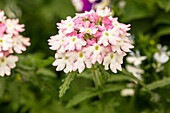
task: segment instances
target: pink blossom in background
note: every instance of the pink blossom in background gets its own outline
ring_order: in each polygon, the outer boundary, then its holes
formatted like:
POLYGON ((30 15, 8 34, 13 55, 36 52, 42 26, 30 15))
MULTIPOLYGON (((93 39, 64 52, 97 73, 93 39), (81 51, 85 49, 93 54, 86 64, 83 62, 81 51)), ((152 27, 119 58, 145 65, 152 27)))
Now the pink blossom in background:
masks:
POLYGON ((15 68, 16 64, 17 60, 18 62, 18 57, 10 54, 13 54, 15 52, 19 54, 26 50, 26 46, 30 46, 30 39, 28 38, 26 38, 19 34, 19 33, 24 31, 25 30, 24 27, 26 25, 22 24, 19 24, 19 19, 6 19, 6 16, 4 16, 4 11, 0 11, 0 76, 10 75, 11 73, 11 69, 15 68))
POLYGON ((104 65, 105 70, 111 69, 112 72, 117 73, 117 70, 122 70, 121 65, 123 62, 123 58, 126 54, 126 52, 130 52, 130 51, 133 47, 130 43, 129 38, 128 40, 129 33, 126 32, 130 30, 130 25, 126 25, 117 21, 117 18, 115 18, 111 17, 112 13, 108 7, 107 6, 104 10, 98 9, 97 9, 96 13, 94 10, 88 11, 84 13, 77 13, 75 17, 74 18, 68 17, 67 16, 67 20, 61 20, 61 23, 57 23, 59 31, 59 34, 50 37, 49 41, 50 49, 57 51, 55 56, 56 60, 54 61, 53 66, 57 66, 56 71, 60 71, 64 70, 65 73, 78 70, 80 74, 87 66, 87 68, 91 68, 96 62, 104 65))

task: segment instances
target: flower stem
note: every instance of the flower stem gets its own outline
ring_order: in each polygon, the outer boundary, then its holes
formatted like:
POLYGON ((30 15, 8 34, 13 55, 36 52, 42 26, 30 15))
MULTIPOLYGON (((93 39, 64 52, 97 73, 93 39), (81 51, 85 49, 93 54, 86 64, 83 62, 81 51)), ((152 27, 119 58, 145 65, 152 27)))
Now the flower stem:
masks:
POLYGON ((99 77, 97 68, 94 66, 93 67, 93 80, 95 84, 95 85, 97 88, 101 88, 102 86, 102 85, 101 81, 99 77))

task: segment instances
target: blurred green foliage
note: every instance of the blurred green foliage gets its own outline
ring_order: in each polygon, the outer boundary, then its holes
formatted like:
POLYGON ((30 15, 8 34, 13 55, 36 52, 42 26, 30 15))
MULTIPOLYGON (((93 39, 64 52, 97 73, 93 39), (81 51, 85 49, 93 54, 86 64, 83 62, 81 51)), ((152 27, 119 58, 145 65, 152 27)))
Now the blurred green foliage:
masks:
POLYGON ((157 43, 167 44, 170 48, 170 43, 169 39, 170 35, 170 0, 113 0, 110 6, 113 9, 115 16, 119 16, 119 22, 130 23, 132 27, 130 31, 135 38, 135 50, 140 50, 141 55, 146 55, 148 59, 142 66, 146 72, 143 76, 144 80, 142 82, 135 78, 129 73, 124 70, 116 75, 108 71, 102 70, 103 67, 97 67, 101 70, 99 72, 103 80, 104 85, 101 89, 95 88, 91 77, 92 73, 91 70, 87 70, 82 73, 77 75, 75 78, 60 72, 55 72, 55 67, 50 66, 54 60, 53 53, 49 48, 47 41, 51 35, 53 35, 57 33, 56 23, 59 22, 67 16, 74 16, 76 12, 70 0, 0 0, 0 8, 4 9, 8 17, 20 19, 20 23, 24 23, 26 30, 23 35, 31 38, 31 45, 23 55, 18 55, 20 60, 17 64, 17 66, 13 71, 11 76, 2 78, 0 76, 0 113, 122 113, 126 112, 133 113, 170 113, 170 61, 165 65, 165 69, 161 73, 157 74, 151 66, 153 53, 157 51, 156 46, 157 43), (131 82, 132 79, 138 80, 139 84, 135 85, 135 95, 131 97, 122 97, 120 94, 120 90, 127 88, 126 84, 131 82), (65 95, 61 98, 59 98, 59 90, 61 91, 61 95, 65 95), (63 93, 69 88, 66 94, 63 93), (125 5, 120 4, 124 1, 125 5), (65 78, 65 81, 61 81, 65 78))

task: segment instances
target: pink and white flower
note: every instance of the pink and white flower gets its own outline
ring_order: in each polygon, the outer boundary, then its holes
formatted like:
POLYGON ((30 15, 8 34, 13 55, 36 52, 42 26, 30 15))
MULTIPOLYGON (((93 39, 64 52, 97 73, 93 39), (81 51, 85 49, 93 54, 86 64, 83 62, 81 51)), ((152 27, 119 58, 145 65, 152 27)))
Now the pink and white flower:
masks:
POLYGON ((59 31, 59 34, 56 35, 51 37, 48 41, 49 41, 50 49, 55 50, 56 50, 56 59, 53 65, 58 67, 55 69, 58 71, 64 70, 65 73, 78 70, 80 74, 86 67, 90 68, 98 62, 99 64, 103 64, 104 65, 106 70, 110 69, 115 73, 117 73, 117 70, 122 70, 121 65, 123 62, 123 58, 126 54, 126 52, 130 52, 130 49, 134 47, 130 44, 128 37, 130 34, 126 32, 131 29, 129 25, 126 25, 118 22, 116 18, 111 17, 112 13, 109 8, 106 7, 104 10, 98 9, 96 12, 93 10, 83 13, 77 13, 75 17, 71 18, 72 17, 67 17, 67 20, 62 20, 61 23, 57 23, 59 31))
POLYGON ((56 60, 53 62, 53 66, 57 66, 56 71, 59 71, 64 70, 65 73, 71 72, 73 67, 72 66, 72 61, 68 55, 66 54, 68 53, 61 53, 63 54, 56 53, 55 56, 56 60))
POLYGON ((112 15, 112 11, 111 13, 110 8, 106 7, 104 10, 100 9, 96 9, 98 10, 96 12, 98 16, 102 17, 111 16, 112 15))
POLYGON ((106 49, 102 46, 100 46, 100 45, 96 43, 97 44, 95 44, 92 46, 87 47, 82 50, 84 51, 87 58, 91 58, 90 59, 93 65, 94 64, 96 63, 96 61, 100 64, 101 64, 104 56, 106 52, 106 49))
POLYGON ((66 18, 68 19, 66 20, 62 20, 61 23, 57 23, 58 27, 58 29, 62 30, 65 34, 70 33, 74 31, 74 24, 73 20, 70 16, 66 18))
POLYGON ((76 50, 81 50, 83 46, 87 45, 86 44, 86 40, 85 42, 84 39, 80 38, 77 37, 79 36, 69 36, 71 37, 66 37, 64 42, 65 44, 65 50, 71 51, 76 50))
POLYGON ((109 43, 113 45, 117 45, 117 41, 118 41, 122 40, 117 36, 112 34, 114 33, 113 30, 109 29, 110 30, 106 30, 102 32, 102 36, 100 37, 98 42, 99 44, 103 44, 104 46, 108 46, 109 44, 109 43))
POLYGON ((2 36, 4 37, 0 37, 0 51, 5 51, 9 50, 12 46, 12 41, 13 43, 12 39, 12 35, 10 34, 6 35, 2 36))
POLYGON ((18 34, 19 32, 23 32, 25 30, 24 27, 26 25, 23 24, 19 25, 21 24, 17 24, 19 23, 19 19, 7 19, 5 22, 7 28, 6 33, 11 34, 19 35, 18 34))
POLYGON ((1 38, 4 34, 6 30, 6 25, 4 23, 0 23, 0 36, 1 38))
POLYGON ((16 65, 17 60, 18 62, 18 57, 16 56, 10 55, 7 57, 3 56, 5 57, 0 57, 0 76, 4 77, 2 76, 7 75, 9 76, 11 73, 11 69, 13 69, 16 65))
POLYGON ((25 51, 26 50, 26 46, 30 46, 30 41, 29 43, 30 39, 28 38, 26 38, 21 35, 17 35, 19 36, 15 36, 12 38, 13 42, 12 43, 14 51, 19 54, 23 52, 21 51, 25 51))
POLYGON ((117 69, 121 71, 122 70, 121 65, 123 62, 123 57, 127 54, 124 52, 120 54, 111 52, 109 53, 107 53, 106 57, 104 59, 103 65, 105 66, 105 70, 108 70, 109 69, 109 65, 110 65, 110 69, 115 73, 117 73, 117 69))
POLYGON ((58 32, 60 33, 54 36, 51 36, 49 40, 48 39, 49 45, 51 45, 50 49, 53 50, 58 50, 58 53, 64 53, 65 51, 64 44, 63 46, 64 40, 64 35, 62 32, 58 32))
POLYGON ((81 33, 85 33, 83 34, 87 33, 91 35, 92 35, 96 34, 97 30, 98 30, 96 25, 95 24, 91 24, 89 21, 85 21, 82 25, 83 26, 79 28, 81 33))
POLYGON ((129 41, 128 37, 124 36, 120 36, 120 40, 121 39, 119 42, 118 40, 116 45, 111 45, 111 47, 113 52, 118 52, 118 54, 120 54, 124 51, 125 52, 132 52, 129 50, 135 47, 131 45, 129 41))
POLYGON ((91 63, 90 59, 85 56, 85 53, 81 52, 75 52, 73 55, 74 58, 76 58, 76 60, 74 64, 73 65, 73 71, 74 71, 78 69, 79 73, 80 73, 86 68, 84 67, 91 68, 92 67, 92 63, 91 63))
POLYGON ((17 60, 18 62, 18 57, 16 56, 10 55, 13 54, 15 52, 19 54, 26 50, 26 46, 30 46, 30 39, 28 38, 26 38, 19 34, 19 33, 24 31, 24 24, 19 24, 19 20, 17 19, 6 19, 6 16, 4 16, 4 11, 0 11, 0 76, 10 75, 11 73, 11 69, 13 69, 16 65, 17 60))

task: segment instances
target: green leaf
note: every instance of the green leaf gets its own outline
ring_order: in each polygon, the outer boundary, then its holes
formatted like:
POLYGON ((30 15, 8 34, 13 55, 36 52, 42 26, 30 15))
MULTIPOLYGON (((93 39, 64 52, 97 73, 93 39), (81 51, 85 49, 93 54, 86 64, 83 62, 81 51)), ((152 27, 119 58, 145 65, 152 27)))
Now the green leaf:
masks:
POLYGON ((98 88, 91 88, 84 91, 80 93, 73 97, 73 99, 71 99, 68 103, 66 107, 69 108, 78 104, 82 102, 83 101, 96 96, 100 95, 102 93, 114 92, 119 91, 125 88, 125 86, 123 85, 107 85, 101 89, 100 88, 96 89, 98 88))
POLYGON ((63 80, 63 84, 60 86, 59 95, 60 98, 64 95, 67 90, 68 88, 69 90, 69 86, 70 84, 74 79, 77 73, 76 72, 72 72, 66 75, 68 76, 63 80))
POLYGON ((69 0, 53 0, 53 1, 46 5, 41 10, 42 15, 46 15, 46 18, 53 18, 54 16, 54 14, 62 18, 66 18, 64 17, 71 15, 72 17, 75 12, 75 8, 74 8, 72 4, 71 6, 71 1, 69 0), (63 7, 68 6, 65 8, 63 7), (50 12, 52 13, 49 13, 50 12))
POLYGON ((48 59, 40 61, 38 65, 38 68, 47 67, 45 66, 52 65, 52 61, 53 63, 55 59, 54 57, 49 57, 48 59))
MULTIPOLYGON (((159 88, 166 87, 164 86, 170 85, 170 77, 166 77, 168 78, 164 78, 164 79, 153 82, 145 86, 150 90, 153 90, 159 88)), ((141 90, 145 90, 143 87, 141 90)))
POLYGON ((109 84, 107 85, 103 88, 102 93, 106 93, 111 92, 119 91, 125 88, 127 86, 123 85, 118 84, 120 85, 115 85, 109 84))
POLYGON ((30 67, 22 64, 20 63, 18 63, 17 67, 26 71, 31 71, 36 69, 34 67, 30 67))
POLYGON ((19 93, 19 87, 18 82, 14 81, 13 81, 9 82, 8 86, 9 84, 8 88, 9 94, 11 98, 13 101, 13 102, 18 103, 19 103, 19 98, 20 100, 19 93))
POLYGON ((132 34, 134 34, 138 35, 138 33, 142 33, 140 32, 144 33, 152 29, 154 27, 150 24, 153 22, 153 19, 147 18, 148 19, 145 18, 143 19, 141 19, 133 20, 131 24, 132 28, 131 30, 132 34), (143 29, 144 28, 146 29, 143 29))
POLYGON ((170 24, 170 20, 169 22, 170 18, 170 13, 160 12, 156 18, 155 19, 153 23, 154 25, 161 24, 170 24))
POLYGON ((124 75, 114 74, 116 75, 113 75, 109 77, 107 82, 113 82, 126 81, 132 80, 133 79, 128 76, 124 75))
POLYGON ((147 88, 145 83, 137 78, 135 76, 124 69, 123 68, 121 72, 126 75, 128 76, 134 80, 135 80, 144 88, 145 88, 148 93, 152 96, 153 96, 153 93, 147 88))
POLYGON ((66 107, 69 108, 78 104, 85 100, 93 97, 98 95, 99 93, 97 89, 96 88, 93 88, 86 90, 80 93, 73 97, 73 99, 71 99, 68 103, 66 107))
POLYGON ((170 26, 165 26, 167 27, 163 27, 159 29, 157 33, 152 37, 156 40, 160 37, 166 35, 170 35, 170 26))
POLYGON ((1 78, 0 79, 0 98, 3 96, 5 88, 5 79, 1 78))
POLYGON ((48 77, 56 77, 56 73, 49 69, 44 68, 40 68, 36 73, 36 74, 40 74, 48 77))
POLYGON ((77 77, 81 77, 92 80, 92 75, 93 77, 92 73, 93 74, 91 70, 89 69, 84 70, 82 73, 77 74, 77 77))
MULTIPOLYGON (((138 2, 140 1, 132 0, 126 0, 126 3, 124 11, 125 11, 123 16, 122 21, 127 22, 131 21, 135 19, 139 19, 149 17, 153 15, 155 11, 154 9, 156 8, 152 7, 153 8, 148 7, 145 3, 138 2)), ((150 4, 151 7, 153 4, 152 2, 147 2, 147 4, 150 4)))
POLYGON ((165 9, 166 12, 170 11, 170 1, 168 0, 158 0, 158 2, 157 2, 159 7, 163 9, 165 9))

